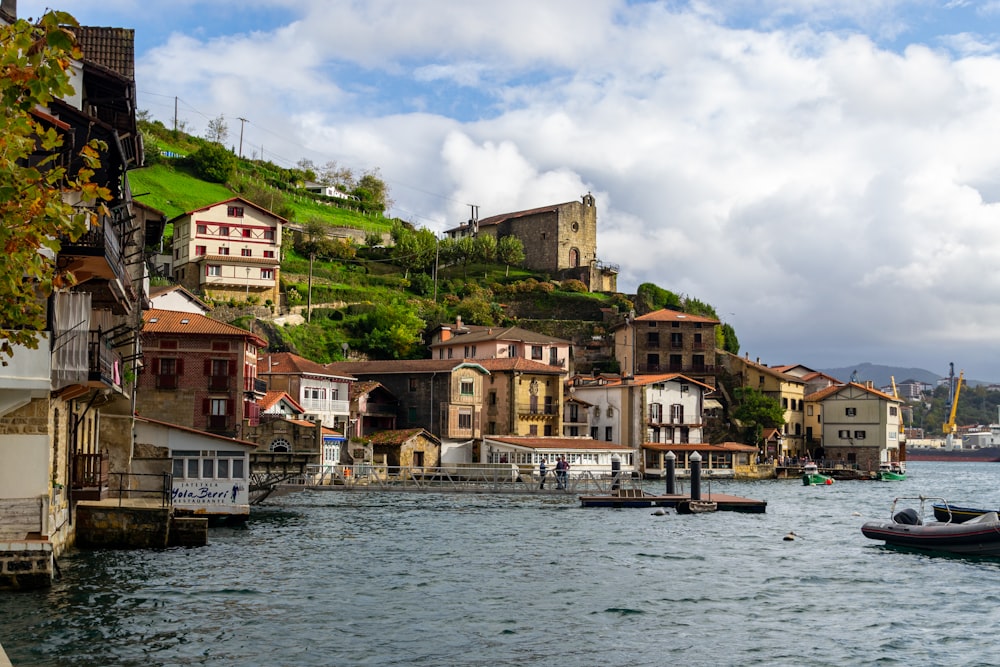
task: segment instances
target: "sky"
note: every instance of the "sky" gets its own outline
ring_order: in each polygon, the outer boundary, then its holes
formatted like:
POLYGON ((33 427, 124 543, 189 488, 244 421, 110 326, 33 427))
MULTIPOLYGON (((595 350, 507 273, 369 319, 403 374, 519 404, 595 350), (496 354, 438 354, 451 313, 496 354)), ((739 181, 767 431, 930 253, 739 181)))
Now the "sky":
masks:
POLYGON ((598 206, 598 258, 620 266, 619 290, 631 294, 645 281, 710 304, 736 331, 743 352, 769 365, 800 363, 819 370, 864 363, 923 368, 946 376, 950 361, 969 378, 1000 383, 1000 0, 507 0, 503 3, 463 0, 72 0, 18 1, 19 17, 37 17, 49 7, 70 12, 84 25, 135 28, 138 106, 171 127, 176 117, 191 133, 204 136, 210 119, 225 118, 232 146, 289 168, 303 159, 378 172, 390 187, 391 214, 438 233, 468 219, 473 204, 481 217, 570 201, 592 192, 598 206))

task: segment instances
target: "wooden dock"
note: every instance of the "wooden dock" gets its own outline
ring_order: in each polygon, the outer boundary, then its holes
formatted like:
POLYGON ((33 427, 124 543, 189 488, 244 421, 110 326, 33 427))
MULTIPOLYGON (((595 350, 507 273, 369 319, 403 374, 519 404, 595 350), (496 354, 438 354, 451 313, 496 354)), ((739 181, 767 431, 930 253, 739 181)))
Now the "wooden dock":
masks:
MULTIPOLYGON (((615 493, 604 495, 579 496, 582 507, 610 507, 619 508, 642 507, 676 507, 680 502, 691 500, 691 496, 684 494, 656 495, 637 489, 622 489, 615 493)), ((758 500, 725 494, 713 493, 702 496, 701 500, 709 500, 717 503, 717 511, 727 511, 749 513, 765 513, 767 503, 763 500, 758 500)))

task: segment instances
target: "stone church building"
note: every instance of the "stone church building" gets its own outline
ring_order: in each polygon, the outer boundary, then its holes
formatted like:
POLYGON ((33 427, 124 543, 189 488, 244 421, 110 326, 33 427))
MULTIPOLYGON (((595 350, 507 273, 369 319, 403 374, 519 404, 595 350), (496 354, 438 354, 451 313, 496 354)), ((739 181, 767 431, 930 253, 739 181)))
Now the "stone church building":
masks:
POLYGON ((597 214, 594 196, 589 193, 579 200, 493 216, 479 220, 473 219, 445 232, 448 237, 455 239, 482 234, 488 234, 498 239, 513 235, 522 241, 525 255, 524 266, 532 270, 549 273, 553 278, 563 280, 573 278, 579 279, 592 291, 617 291, 618 266, 601 263, 597 255, 597 214))

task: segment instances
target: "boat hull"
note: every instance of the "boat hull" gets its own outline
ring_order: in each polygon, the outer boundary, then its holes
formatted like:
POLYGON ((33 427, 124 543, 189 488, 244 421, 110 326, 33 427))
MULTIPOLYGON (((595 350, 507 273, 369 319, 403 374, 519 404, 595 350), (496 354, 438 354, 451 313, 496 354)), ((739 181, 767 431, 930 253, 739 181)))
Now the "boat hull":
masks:
POLYGON ((906 474, 902 473, 890 472, 882 471, 877 474, 877 479, 881 481, 906 481, 906 474))
POLYGON ((866 538, 885 541, 886 545, 922 551, 980 556, 1000 556, 1000 520, 959 523, 932 522, 928 524, 912 525, 897 523, 893 521, 874 521, 865 523, 862 527, 862 532, 866 538))
POLYGON ((942 462, 946 461, 961 462, 1000 462, 1000 447, 985 447, 976 449, 956 449, 952 450, 916 448, 907 449, 906 461, 937 461, 942 462))
POLYGON ((935 519, 942 522, 963 523, 977 517, 993 511, 1000 512, 1000 509, 987 509, 966 507, 942 504, 933 504, 934 515, 935 519))
POLYGON ((818 474, 804 474, 802 478, 803 485, 807 486, 818 485, 829 485, 833 483, 833 478, 818 474))

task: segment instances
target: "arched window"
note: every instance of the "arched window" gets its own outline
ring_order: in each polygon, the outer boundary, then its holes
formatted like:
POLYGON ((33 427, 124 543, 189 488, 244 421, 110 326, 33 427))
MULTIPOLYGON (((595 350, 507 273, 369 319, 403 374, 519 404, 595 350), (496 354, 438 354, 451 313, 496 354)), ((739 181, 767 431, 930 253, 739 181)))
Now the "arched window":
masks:
POLYGON ((287 440, 283 439, 276 439, 271 443, 269 448, 271 452, 286 452, 286 453, 291 451, 291 445, 287 440))
POLYGON ((578 267, 580 264, 580 257, 579 250, 575 248, 571 248, 569 252, 569 263, 570 267, 578 267))

